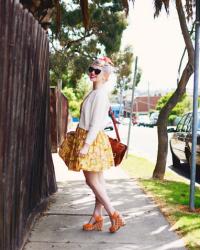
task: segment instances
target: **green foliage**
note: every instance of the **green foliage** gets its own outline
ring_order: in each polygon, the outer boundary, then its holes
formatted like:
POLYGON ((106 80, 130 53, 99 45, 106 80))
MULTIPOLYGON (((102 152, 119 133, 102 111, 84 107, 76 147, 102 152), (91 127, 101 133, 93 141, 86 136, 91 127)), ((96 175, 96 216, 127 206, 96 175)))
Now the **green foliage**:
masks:
MULTIPOLYGON (((120 97, 120 102, 122 105, 123 98, 123 94, 126 90, 131 89, 133 84, 132 81, 132 76, 134 56, 132 51, 132 47, 130 46, 129 46, 124 49, 124 50, 114 54, 112 58, 115 66, 116 66, 116 72, 117 76, 116 87, 112 92, 113 98, 119 93, 120 94, 119 99, 120 97)), ((136 82, 136 87, 140 81, 140 77, 141 79, 142 72, 140 68, 137 69, 136 82)))
POLYGON ((136 78, 136 87, 138 85, 141 79, 142 74, 142 70, 139 68, 138 67, 136 78))
POLYGON ((115 66, 116 64, 117 71, 116 69, 117 79, 117 87, 120 91, 120 94, 123 90, 127 90, 131 79, 132 68, 133 56, 132 48, 131 47, 127 47, 123 50, 125 51, 120 51, 120 52, 115 54, 113 59, 115 66))
POLYGON ((78 1, 72 0, 71 1, 61 2, 61 31, 59 37, 56 37, 56 24, 54 20, 51 26, 51 32, 49 32, 49 36, 51 44, 51 57, 50 68, 52 73, 51 76, 51 81, 54 82, 56 78, 67 78, 63 86, 76 86, 77 80, 81 78, 84 72, 86 72, 89 65, 93 59, 100 55, 105 54, 109 56, 118 51, 120 47, 123 30, 127 27, 127 23, 123 9, 123 5, 121 1, 107 0, 99 0, 89 1, 90 25, 88 30, 84 30, 82 22, 82 14, 79 3, 78 1))
POLYGON ((80 107, 84 97, 88 92, 90 88, 90 87, 87 83, 86 79, 84 78, 82 78, 82 79, 78 81, 77 88, 68 87, 64 87, 63 91, 62 91, 63 93, 67 98, 69 102, 69 110, 72 116, 75 117, 79 117, 80 115, 80 107))
POLYGON ((51 86, 56 86, 57 84, 57 80, 62 78, 63 86, 67 86, 72 87, 73 85, 69 76, 69 74, 70 70, 67 70, 67 66, 65 61, 65 57, 64 57, 60 54, 59 54, 56 56, 52 54, 50 54, 50 78, 51 86))
MULTIPOLYGON (((174 107, 170 113, 168 120, 171 124, 174 121, 177 116, 181 116, 186 112, 190 111, 192 107, 192 102, 190 97, 186 94, 184 94, 180 102, 179 101, 175 107, 174 107)), ((159 110, 163 109, 162 108, 168 101, 172 95, 174 93, 169 93, 159 99, 156 109, 159 110)))

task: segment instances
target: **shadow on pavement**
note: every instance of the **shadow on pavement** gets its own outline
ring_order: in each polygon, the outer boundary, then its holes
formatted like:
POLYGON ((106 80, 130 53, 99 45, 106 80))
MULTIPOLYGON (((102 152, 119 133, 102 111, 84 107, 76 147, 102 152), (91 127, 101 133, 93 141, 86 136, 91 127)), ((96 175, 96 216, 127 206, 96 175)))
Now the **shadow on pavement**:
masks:
POLYGON ((51 205, 48 211, 38 220, 26 246, 25 250, 48 250, 53 248, 55 250, 76 250, 80 249, 85 250, 91 249, 100 250, 140 250, 185 250, 184 243, 172 230, 170 225, 166 220, 154 202, 140 189, 135 181, 131 179, 118 179, 116 180, 108 180, 106 186, 114 207, 122 213, 126 222, 126 226, 121 229, 115 234, 110 234, 108 230, 111 224, 108 216, 105 216, 105 223, 103 231, 99 232, 95 231, 91 232, 86 232, 82 230, 82 225, 89 220, 91 213, 92 215, 95 199, 91 191, 87 186, 84 181, 68 181, 58 183, 59 188, 57 193, 51 198, 51 205))

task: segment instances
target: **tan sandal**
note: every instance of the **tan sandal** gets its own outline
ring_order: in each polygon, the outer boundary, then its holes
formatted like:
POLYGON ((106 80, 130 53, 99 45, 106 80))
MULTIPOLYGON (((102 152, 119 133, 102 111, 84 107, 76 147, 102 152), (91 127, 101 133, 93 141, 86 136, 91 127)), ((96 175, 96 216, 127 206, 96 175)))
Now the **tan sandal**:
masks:
POLYGON ((113 224, 109 229, 110 233, 114 233, 118 230, 121 229, 119 228, 125 225, 125 223, 121 216, 119 212, 115 211, 110 217, 113 223, 113 224))
POLYGON ((103 223, 104 223, 103 217, 99 215, 100 216, 94 216, 95 220, 96 221, 92 224, 93 223, 88 223, 83 225, 83 230, 87 231, 91 231, 95 230, 98 231, 102 231, 103 227, 103 223))

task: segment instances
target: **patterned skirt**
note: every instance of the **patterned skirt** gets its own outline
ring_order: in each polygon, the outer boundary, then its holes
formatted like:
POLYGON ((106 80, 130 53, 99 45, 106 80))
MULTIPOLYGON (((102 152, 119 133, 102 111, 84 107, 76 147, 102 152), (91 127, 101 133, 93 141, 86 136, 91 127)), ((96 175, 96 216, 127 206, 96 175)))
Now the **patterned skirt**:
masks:
POLYGON ((112 151, 108 137, 103 131, 99 132, 94 142, 90 145, 88 153, 83 157, 79 157, 79 153, 84 144, 87 135, 87 131, 83 129, 78 127, 75 133, 67 133, 67 137, 62 144, 60 149, 59 154, 65 162, 69 170, 78 171, 82 170, 98 172, 102 171, 109 168, 114 165, 114 161, 112 151))

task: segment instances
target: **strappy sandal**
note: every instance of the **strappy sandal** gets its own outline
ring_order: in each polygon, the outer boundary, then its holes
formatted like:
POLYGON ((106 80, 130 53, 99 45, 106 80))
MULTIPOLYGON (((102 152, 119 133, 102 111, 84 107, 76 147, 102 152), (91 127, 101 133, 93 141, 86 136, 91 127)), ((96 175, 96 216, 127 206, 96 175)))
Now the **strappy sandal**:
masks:
POLYGON ((103 223, 104 223, 103 217, 99 215, 100 216, 94 216, 95 220, 96 221, 92 224, 93 223, 88 223, 83 225, 83 230, 87 231, 91 231, 95 230, 98 231, 102 231, 103 227, 103 223))
POLYGON ((121 216, 119 212, 115 211, 110 217, 113 223, 111 227, 109 229, 110 233, 115 233, 118 229, 119 231, 119 228, 125 225, 125 223, 121 216))

